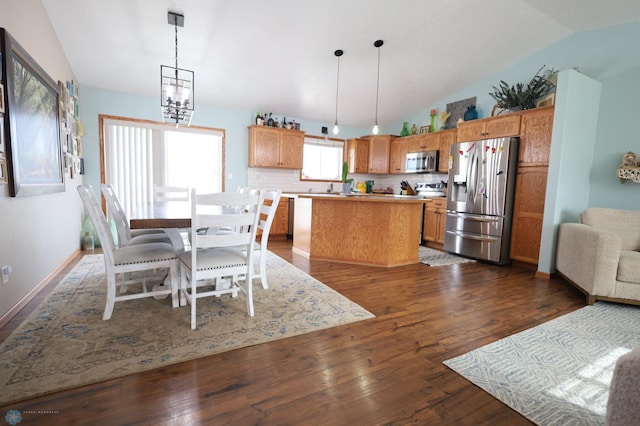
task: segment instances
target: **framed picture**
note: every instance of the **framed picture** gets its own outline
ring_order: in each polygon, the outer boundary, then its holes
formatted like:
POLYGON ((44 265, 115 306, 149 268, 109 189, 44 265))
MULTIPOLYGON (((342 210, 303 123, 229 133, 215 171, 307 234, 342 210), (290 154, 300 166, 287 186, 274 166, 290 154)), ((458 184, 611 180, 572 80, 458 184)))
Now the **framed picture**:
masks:
POLYGON ((4 113, 5 111, 5 103, 4 98, 5 100, 4 91, 4 87, 0 82, 0 113, 4 113))
POLYGON ((553 105, 555 104, 555 93, 552 93, 540 99, 536 102, 536 107, 541 107, 553 105))
POLYGON ((59 101, 58 85, 17 42, 5 29, 0 29, 1 45, 5 47, 2 56, 5 60, 6 78, 5 86, 7 102, 5 106, 4 124, 6 133, 7 171, 10 196, 15 197, 28 196, 65 191, 60 132, 59 101))
POLYGON ((622 163, 622 167, 637 167, 638 165, 638 160, 636 155, 632 152, 628 152, 623 156, 622 163))
POLYGON ((427 126, 421 126, 419 130, 419 132, 420 134, 425 133, 429 133, 430 125, 425 125, 427 126))
POLYGON ((4 158, 0 158, 0 184, 5 184, 8 182, 7 177, 7 172, 6 159, 4 158))

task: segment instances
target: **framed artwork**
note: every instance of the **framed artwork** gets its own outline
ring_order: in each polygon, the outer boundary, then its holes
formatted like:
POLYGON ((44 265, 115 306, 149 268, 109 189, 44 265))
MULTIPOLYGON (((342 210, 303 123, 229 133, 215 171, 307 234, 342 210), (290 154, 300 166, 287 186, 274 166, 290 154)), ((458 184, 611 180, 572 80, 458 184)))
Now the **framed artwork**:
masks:
POLYGON ((430 125, 425 125, 427 126, 421 126, 419 130, 419 132, 420 134, 425 133, 429 133, 430 125))
POLYGON ((466 111, 468 106, 476 106, 476 97, 469 98, 447 104, 446 106, 446 110, 450 115, 444 124, 445 129, 449 129, 456 128, 459 119, 463 119, 464 114, 466 111))
POLYGON ((632 152, 628 152, 623 156, 622 163, 622 167, 637 167, 638 165, 638 160, 636 155, 632 152))
POLYGON ((4 98, 5 100, 4 91, 4 87, 0 82, 0 113, 4 113, 5 111, 5 105, 4 98))
POLYGON ((540 99, 536 102, 536 107, 541 107, 553 105, 555 104, 555 93, 552 93, 540 99))
POLYGON ((4 158, 0 158, 0 184, 6 184, 7 182, 7 174, 6 159, 4 158))
POLYGON ((6 145, 9 192, 12 197, 28 196, 65 191, 60 133, 59 100, 58 85, 13 38, 5 29, 0 29, 4 50, 1 57, 6 61, 6 93, 7 103, 5 107, 4 123, 7 136, 6 145))

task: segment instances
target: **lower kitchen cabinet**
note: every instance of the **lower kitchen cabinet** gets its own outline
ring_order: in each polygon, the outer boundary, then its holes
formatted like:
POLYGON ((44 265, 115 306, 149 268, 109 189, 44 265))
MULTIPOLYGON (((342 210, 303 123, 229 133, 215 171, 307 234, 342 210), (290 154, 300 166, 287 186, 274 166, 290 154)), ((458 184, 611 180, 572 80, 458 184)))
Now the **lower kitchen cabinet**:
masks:
MULTIPOLYGON (((269 237, 275 236, 279 237, 286 236, 289 232, 289 198, 285 197, 281 197, 270 230, 269 237)), ((257 235, 261 235, 261 231, 259 229, 257 235)))
POLYGON ((444 239, 446 219, 446 199, 433 199, 427 201, 425 204, 425 208, 423 222, 423 241, 433 242, 440 244, 444 244, 444 239))

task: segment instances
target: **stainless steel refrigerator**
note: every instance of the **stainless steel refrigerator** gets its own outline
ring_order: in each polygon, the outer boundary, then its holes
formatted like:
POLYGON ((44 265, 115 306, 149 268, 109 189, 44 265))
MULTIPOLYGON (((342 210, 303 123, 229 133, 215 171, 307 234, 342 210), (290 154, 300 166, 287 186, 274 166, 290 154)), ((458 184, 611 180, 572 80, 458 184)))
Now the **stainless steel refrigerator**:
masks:
POLYGON ((444 245, 446 251, 472 258, 499 264, 509 264, 509 252, 518 145, 518 138, 499 138, 452 144, 449 159, 446 226, 444 245))

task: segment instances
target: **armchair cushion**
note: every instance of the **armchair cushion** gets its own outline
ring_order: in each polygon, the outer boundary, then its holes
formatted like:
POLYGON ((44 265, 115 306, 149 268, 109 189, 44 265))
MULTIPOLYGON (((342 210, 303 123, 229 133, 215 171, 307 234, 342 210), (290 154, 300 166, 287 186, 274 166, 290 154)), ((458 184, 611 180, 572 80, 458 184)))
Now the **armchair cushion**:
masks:
POLYGON ((583 224, 599 229, 610 234, 617 235, 622 239, 621 249, 625 250, 640 251, 640 212, 605 208, 587 208, 581 215, 583 224))
POLYGON ((620 254, 619 265, 618 263, 617 280, 620 281, 640 284, 640 252, 634 251, 622 250, 620 254))

